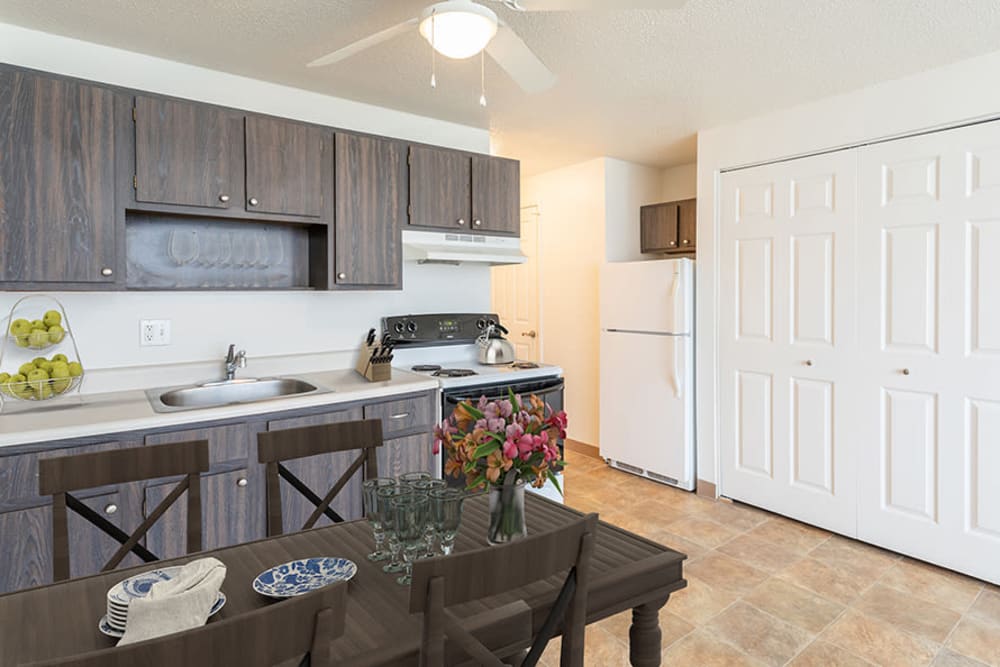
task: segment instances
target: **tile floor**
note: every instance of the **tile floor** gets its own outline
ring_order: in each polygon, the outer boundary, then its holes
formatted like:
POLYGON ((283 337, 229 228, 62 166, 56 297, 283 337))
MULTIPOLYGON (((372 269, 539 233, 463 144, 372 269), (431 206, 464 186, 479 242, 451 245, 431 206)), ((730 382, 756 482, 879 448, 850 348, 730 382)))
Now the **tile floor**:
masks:
MULTIPOLYGON (((581 510, 600 512, 601 518, 686 553, 685 574, 689 587, 673 596, 660 613, 664 665, 706 666, 727 665, 859 666, 878 665, 901 667, 913 665, 960 666, 1000 665, 1000 588, 744 505, 712 501, 610 469, 600 460, 568 452, 567 504, 581 510)), ((627 666, 629 614, 620 614, 587 628, 587 666, 627 666)), ((558 666, 558 645, 553 641, 542 662, 550 667, 558 666)))

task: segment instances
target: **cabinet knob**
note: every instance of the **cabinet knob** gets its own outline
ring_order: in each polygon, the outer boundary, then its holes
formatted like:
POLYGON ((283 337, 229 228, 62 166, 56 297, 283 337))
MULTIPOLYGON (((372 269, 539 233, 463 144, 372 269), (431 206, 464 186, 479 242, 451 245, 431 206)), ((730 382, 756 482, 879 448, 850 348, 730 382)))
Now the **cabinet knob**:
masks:
POLYGON ((804 363, 804 365, 809 367, 813 366, 813 361, 811 360, 806 360, 804 363))
POLYGON ((477 220, 474 220, 473 224, 478 227, 482 225, 482 221, 480 219, 476 219, 477 220))
POLYGON ((910 369, 906 368, 903 368, 901 371, 902 374, 907 376, 910 375, 910 369))
POLYGON ((105 514, 111 515, 116 513, 118 510, 117 504, 111 503, 106 505, 104 509, 105 514))
POLYGON ((464 218, 460 218, 459 220, 458 218, 457 224, 460 226, 464 226, 465 224, 465 220, 464 218))
POLYGON ((101 275, 105 277, 109 277, 113 275, 113 271, 110 267, 105 267, 100 270, 101 275))
POLYGON ((341 272, 337 274, 337 278, 340 280, 343 280, 347 278, 347 274, 343 272, 341 272))
POLYGON ((255 197, 251 197, 248 201, 249 205, 252 206, 256 206, 259 204, 259 200, 255 197))
POLYGON ((219 194, 219 201, 223 203, 226 203, 230 201, 230 196, 225 194, 221 194, 220 196, 219 194))
POLYGON ((682 239, 682 245, 687 245, 689 244, 689 240, 688 239, 684 239, 683 241, 682 239))
POLYGON ((667 244, 671 247, 677 246, 675 241, 671 241, 667 244))
POLYGON ((236 483, 238 487, 246 487, 248 483, 247 479, 242 477, 238 479, 236 483))

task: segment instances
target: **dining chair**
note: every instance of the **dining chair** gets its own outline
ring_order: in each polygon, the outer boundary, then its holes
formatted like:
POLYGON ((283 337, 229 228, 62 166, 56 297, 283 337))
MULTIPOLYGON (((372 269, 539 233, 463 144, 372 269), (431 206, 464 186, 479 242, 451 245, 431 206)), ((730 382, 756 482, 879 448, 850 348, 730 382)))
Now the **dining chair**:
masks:
POLYGON ((200 474, 209 470, 208 441, 196 441, 65 456, 39 460, 39 494, 52 496, 53 574, 55 582, 70 578, 68 509, 73 511, 116 540, 121 545, 100 571, 115 569, 131 551, 146 563, 160 560, 141 541, 148 531, 183 493, 187 491, 187 553, 199 552, 202 548, 201 485, 200 474), (130 535, 92 509, 70 492, 173 476, 183 475, 182 479, 139 525, 130 535))
POLYGON ((120 647, 115 647, 49 661, 31 663, 32 667, 157 667, 175 667, 179 665, 190 667, 269 667, 285 663, 313 667, 332 667, 331 642, 344 634, 347 597, 347 583, 343 582, 303 595, 272 603, 258 609, 229 618, 209 622, 202 627, 120 647))
POLYGON ((532 667, 537 664, 549 641, 558 629, 562 627, 561 667, 582 667, 583 662, 589 568, 598 516, 590 514, 563 527, 503 545, 418 561, 413 566, 409 608, 410 614, 423 613, 423 623, 419 663, 421 667, 439 667, 458 662, 445 643, 446 637, 464 653, 474 659, 468 663, 499 667, 506 664, 501 658, 509 659, 519 667, 532 667), (530 608, 522 599, 477 615, 488 618, 458 618, 447 607, 501 594, 550 577, 568 569, 567 575, 545 621, 532 640, 532 617, 530 608), (469 630, 473 624, 479 628, 478 637, 490 637, 485 643, 469 630))
POLYGON ((381 420, 373 419, 337 423, 258 433, 258 461, 265 464, 267 519, 267 536, 283 535, 282 507, 280 481, 284 480, 314 505, 314 509, 300 530, 312 528, 322 515, 337 523, 345 520, 330 507, 331 503, 359 469, 363 469, 363 480, 378 477, 377 448, 383 445, 381 420), (291 472, 282 462, 313 456, 359 449, 359 455, 322 498, 291 472))

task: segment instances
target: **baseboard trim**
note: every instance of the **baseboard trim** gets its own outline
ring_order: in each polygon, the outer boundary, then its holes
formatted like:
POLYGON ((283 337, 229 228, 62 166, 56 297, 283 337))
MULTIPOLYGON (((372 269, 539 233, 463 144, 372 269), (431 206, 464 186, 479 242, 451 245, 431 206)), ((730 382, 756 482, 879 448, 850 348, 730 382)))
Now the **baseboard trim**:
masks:
POLYGON ((564 442, 565 449, 586 456, 597 459, 601 458, 599 448, 589 444, 567 438, 564 442))
POLYGON ((696 483, 696 495, 708 498, 713 499, 718 499, 717 487, 715 483, 708 482, 704 480, 698 479, 696 483))

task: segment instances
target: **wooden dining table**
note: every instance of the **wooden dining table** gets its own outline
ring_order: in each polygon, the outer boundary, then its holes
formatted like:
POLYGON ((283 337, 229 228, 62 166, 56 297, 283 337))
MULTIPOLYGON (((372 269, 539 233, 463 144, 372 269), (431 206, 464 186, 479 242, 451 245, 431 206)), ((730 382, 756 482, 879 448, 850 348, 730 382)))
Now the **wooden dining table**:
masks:
MULTIPOLYGON (((228 618, 275 602, 253 591, 251 584, 257 574, 277 564, 312 556, 348 557, 358 565, 358 572, 349 583, 345 633, 331 643, 336 665, 416 665, 422 617, 408 613, 408 587, 396 584, 396 576, 382 572, 382 563, 374 563, 365 558, 374 545, 371 527, 365 520, 346 522, 131 568, 98 574, 0 596, 0 664, 4 667, 69 656, 113 646, 116 641, 98 632, 98 621, 106 612, 106 591, 128 575, 158 567, 180 564, 205 555, 215 556, 228 567, 222 590, 228 598, 225 607, 212 619, 228 618)), ((587 611, 588 624, 631 609, 630 664, 648 667, 660 664, 661 636, 657 615, 672 593, 686 586, 681 567, 686 555, 602 521, 597 531, 592 559, 587 611)), ((459 618, 471 616, 521 598, 531 607, 536 631, 543 623, 561 585, 564 574, 489 599, 450 608, 459 618)), ((474 550, 487 545, 488 499, 484 494, 467 499, 455 551, 474 550)), ((532 494, 526 494, 526 512, 529 534, 553 529, 582 515, 578 511, 532 494)))

